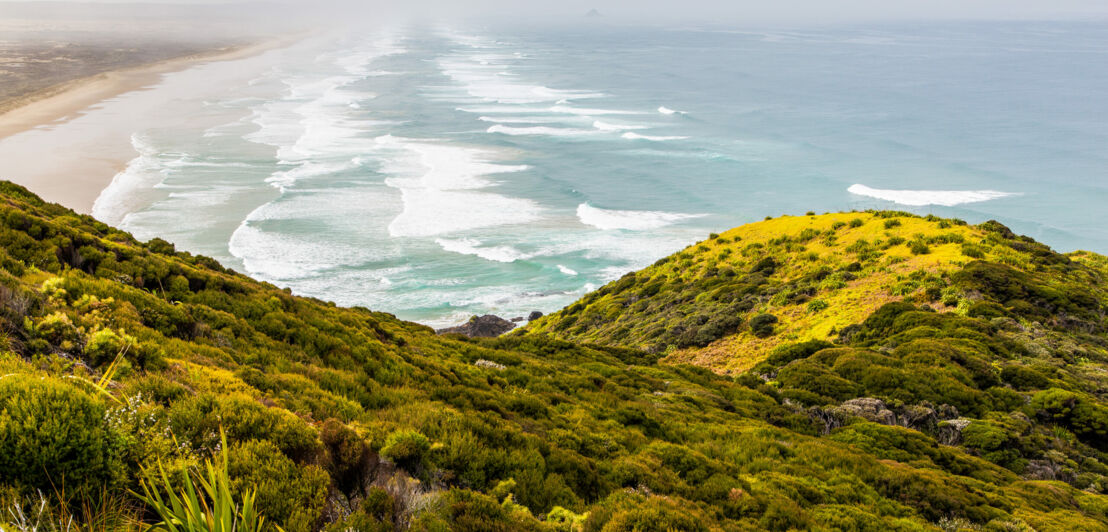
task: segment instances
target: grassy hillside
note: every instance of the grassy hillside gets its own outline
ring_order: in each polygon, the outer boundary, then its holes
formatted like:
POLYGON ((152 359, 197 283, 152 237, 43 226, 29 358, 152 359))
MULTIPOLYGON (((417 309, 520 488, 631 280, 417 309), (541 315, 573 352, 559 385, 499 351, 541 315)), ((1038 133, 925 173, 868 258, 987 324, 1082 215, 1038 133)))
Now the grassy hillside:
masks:
MULTIPOLYGON (((966 314, 983 298, 977 289, 955 278, 968 266, 987 264, 1040 274, 1041 282, 1074 297, 1107 301, 1104 258, 1084 252, 1066 258, 1028 239, 1018 238, 996 222, 973 226, 961 222, 894 212, 867 212, 782 217, 738 227, 692 246, 641 271, 627 274, 565 309, 530 324, 526 331, 564 339, 638 348, 666 355, 666 362, 694 364, 733 375, 748 370, 783 343, 808 340, 836 340, 844 328, 860 322, 883 305, 899 300, 928 305, 938 311, 966 314)), ((1049 304, 1042 308, 1044 321, 1067 319, 1072 311, 1049 304)), ((1101 328, 1105 323, 1101 316, 1081 316, 1101 328)))
MULTIPOLYGON (((715 258, 725 249, 758 267, 730 270, 766 300, 748 309, 722 314, 723 305, 746 305, 701 282, 709 264, 690 255, 647 271, 689 274, 649 288, 646 308, 623 310, 644 320, 617 334, 602 321, 557 329, 554 325, 612 296, 612 287, 537 325, 609 345, 571 342, 539 334, 484 340, 437 336, 428 328, 381 313, 303 298, 224 269, 210 259, 176 252, 164 241, 140 243, 124 233, 36 198, 19 187, 0 185, 0 528, 54 530, 72 516, 81 529, 134 529, 157 523, 161 517, 142 499, 144 474, 162 470, 173 487, 207 460, 226 458, 230 492, 240 499, 253 489, 256 509, 286 530, 882 530, 1108 530, 1105 438, 1103 303, 1096 288, 1074 292, 1068 287, 1099 284, 1105 259, 1091 255, 1067 262, 1031 243, 1020 252, 1002 231, 951 225, 940 231, 1002 239, 982 248, 983 257, 1030 258, 1028 273, 989 262, 937 289, 965 312, 936 313, 882 296, 863 310, 823 309, 841 344, 785 341, 801 327, 781 309, 808 305, 761 289, 768 285, 800 289, 799 275, 826 264, 833 272, 807 282, 882 283, 904 274, 879 243, 857 270, 839 254, 770 265, 733 239, 755 240, 744 227, 705 245, 715 258), (771 356, 752 357, 757 368, 733 378, 688 365, 659 363, 659 340, 646 334, 652 298, 687 292, 686 285, 709 294, 698 303, 708 317, 744 315, 743 328, 749 313, 773 308, 781 317, 771 356), (848 281, 839 271, 864 273, 848 281)), ((923 261, 969 249, 935 242, 923 261)), ((918 281, 908 295, 932 290, 933 280, 918 281)), ((904 226, 940 223, 898 217, 904 226)), ((848 215, 878 225, 875 215, 848 215)))

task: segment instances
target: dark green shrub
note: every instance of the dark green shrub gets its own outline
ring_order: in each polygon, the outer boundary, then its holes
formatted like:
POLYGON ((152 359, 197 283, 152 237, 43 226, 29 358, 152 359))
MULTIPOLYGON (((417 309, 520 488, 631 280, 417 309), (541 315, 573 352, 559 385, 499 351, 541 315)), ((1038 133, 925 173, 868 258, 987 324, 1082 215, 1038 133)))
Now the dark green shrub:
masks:
POLYGON ((1101 449, 1108 448, 1108 408, 1098 404, 1085 395, 1057 388, 1051 388, 1034 394, 1030 407, 1037 417, 1057 423, 1067 428, 1084 441, 1101 449))
POLYGON ((751 273, 760 273, 765 276, 769 276, 773 274, 778 266, 777 261, 772 257, 764 257, 757 262, 751 269, 751 273))
POLYGON ((389 435, 380 451, 381 455, 391 460, 398 465, 410 471, 418 469, 430 448, 430 440, 418 431, 412 430, 397 430, 389 435))
POLYGON ((109 426, 105 418, 105 406, 99 399, 72 385, 48 378, 0 378, 0 480, 28 492, 40 490, 49 494, 64 487, 67 496, 82 497, 119 484, 125 475, 121 457, 125 440, 109 426))
POLYGON ((52 344, 64 350, 69 351, 78 345, 80 338, 80 333, 77 328, 66 314, 57 312, 37 320, 34 324, 34 333, 38 336, 48 341, 52 344))
POLYGON ((327 474, 316 465, 299 466, 283 454, 275 444, 267 441, 252 440, 231 447, 228 471, 235 491, 256 489, 255 503, 259 512, 274 522, 281 523, 285 531, 309 532, 316 529, 321 520, 326 501, 329 480, 327 474))
POLYGON ((324 449, 324 466, 336 487, 345 494, 351 494, 360 487, 364 479, 375 464, 375 457, 368 445, 356 432, 335 419, 328 419, 320 429, 320 436, 324 449))
POLYGON ((885 229, 890 229, 902 225, 900 219, 891 218, 893 219, 886 219, 883 225, 885 229))
POLYGON ((96 366, 101 366, 111 363, 124 348, 128 348, 134 343, 134 339, 125 335, 120 335, 110 329, 101 329, 90 336, 85 347, 85 352, 91 365, 96 366))
POLYGON ((973 244, 968 243, 964 243, 961 247, 961 253, 966 256, 971 258, 980 259, 984 258, 984 252, 981 247, 973 244))
POLYGON ((850 399, 859 396, 862 389, 859 385, 830 372, 814 363, 809 359, 795 362, 781 369, 778 378, 783 387, 806 390, 819 395, 833 398, 839 401, 850 399))
POLYGON ((967 316, 977 318, 990 319, 1008 316, 1008 312, 1001 306, 995 303, 986 301, 980 301, 972 304, 967 311, 967 316))
POLYGON ((1016 410, 1024 406, 1025 400, 1023 395, 1007 387, 994 386, 986 390, 993 399, 994 405, 994 409, 1000 411, 1011 411, 1016 410))
POLYGON ((808 312, 813 313, 817 313, 829 308, 830 305, 825 301, 821 299, 816 299, 811 301, 807 304, 807 308, 808 312))
POLYGON ((808 357, 821 350, 833 347, 832 343, 820 340, 812 340, 804 342, 780 345, 773 350, 765 361, 776 366, 782 366, 792 361, 808 357))
POLYGON ((134 395, 141 394, 146 401, 158 404, 167 405, 172 401, 182 399, 190 394, 188 388, 159 374, 147 374, 140 377, 129 385, 127 389, 127 395, 134 395))
POLYGON ((780 391, 781 397, 786 398, 805 406, 818 406, 832 404, 837 404, 836 399, 804 389, 788 388, 780 391))
POLYGON ((391 517, 387 520, 372 516, 360 507, 359 509, 342 519, 328 524, 325 530, 327 532, 393 532, 394 526, 391 517))
POLYGON ((171 243, 160 238, 155 238, 146 243, 147 248, 153 252, 168 255, 174 255, 176 252, 174 244, 171 243))
POLYGON ((1020 455, 1016 448, 1017 438, 1011 434, 1003 427, 996 423, 978 420, 971 423, 962 430, 963 445, 978 452, 984 458, 989 461, 1005 467, 1014 468, 1019 462, 1020 455))
POLYGON ((754 316, 750 321, 750 327, 753 334, 760 338, 770 337, 774 331, 774 325, 778 322, 778 318, 772 314, 765 313, 754 316))
POLYGON ((1004 367, 1001 371, 1000 376, 1003 381, 1011 385, 1018 390, 1033 390, 1044 389, 1050 386, 1050 381, 1040 372, 1028 367, 1019 365, 1011 365, 1004 367))
POLYGON ((691 514, 668 497, 648 496, 623 492, 616 492, 591 511, 584 524, 584 530, 589 532, 598 531, 623 531, 664 532, 675 530, 686 532, 698 532, 707 530, 705 523, 695 515, 691 514))
POLYGON ((231 440, 240 441, 255 439, 272 441, 291 459, 299 461, 314 459, 320 449, 315 429, 287 410, 267 407, 247 396, 229 395, 201 394, 173 403, 168 412, 169 424, 175 436, 191 442, 194 446, 211 449, 217 447, 220 428, 224 429, 231 440))

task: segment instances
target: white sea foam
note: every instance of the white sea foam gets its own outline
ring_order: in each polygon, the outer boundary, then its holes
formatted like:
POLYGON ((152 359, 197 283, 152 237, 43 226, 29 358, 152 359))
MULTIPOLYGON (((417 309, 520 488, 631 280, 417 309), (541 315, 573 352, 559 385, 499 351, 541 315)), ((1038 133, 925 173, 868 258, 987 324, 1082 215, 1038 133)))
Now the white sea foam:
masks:
POLYGON ((599 276, 602 281, 607 282, 618 279, 629 272, 634 271, 636 269, 625 266, 608 266, 600 270, 599 276))
POLYGON ((643 140, 657 142, 688 139, 688 136, 654 136, 644 135, 632 132, 626 132, 621 135, 623 139, 634 140, 643 140))
POLYGON ((510 116, 501 117, 493 116, 482 116, 478 118, 479 121, 502 124, 549 124, 572 123, 587 123, 588 118, 582 117, 552 116, 532 116, 528 117, 510 116))
POLYGON ((135 197, 137 192, 152 188, 164 179, 162 163, 158 155, 159 151, 145 138, 137 134, 132 134, 131 143, 138 155, 128 163, 124 170, 116 174, 109 185, 100 192, 92 207, 92 215, 103 222, 113 225, 119 225, 134 205, 142 203, 135 197))
POLYGON ((385 180, 386 185, 400 190, 403 211, 388 224, 389 235, 396 237, 420 237, 433 236, 486 227, 534 222, 541 216, 541 210, 537 203, 527 199, 514 198, 480 190, 496 184, 489 176, 527 170, 528 166, 491 163, 491 152, 474 148, 419 141, 387 135, 376 139, 388 162, 381 170, 392 176, 385 180))
POLYGON ((434 241, 444 250, 456 253, 475 256, 492 261, 508 263, 529 258, 529 255, 509 246, 482 246, 480 241, 471 238, 449 239, 438 238, 434 241))
POLYGON ((530 135, 553 136, 582 136, 593 135, 599 132, 592 130, 586 130, 570 128, 561 128, 544 126, 524 127, 512 127, 504 125, 494 125, 487 129, 487 133, 498 133, 511 136, 525 136, 530 135))
POLYGON ((283 192, 303 179, 324 176, 356 167, 356 162, 352 161, 329 163, 306 162, 293 166, 288 170, 273 172, 265 181, 283 192))
POLYGON ((360 108, 359 102, 374 96, 350 88, 366 72, 374 59, 392 53, 398 53, 399 49, 386 42, 362 48, 334 58, 325 57, 344 69, 346 74, 318 78, 293 76, 282 79, 287 88, 284 98, 269 102, 253 110, 251 121, 258 126, 257 130, 242 137, 249 141, 276 147, 280 168, 265 181, 284 193, 302 179, 322 176, 351 169, 359 165, 358 157, 372 147, 374 141, 364 135, 365 131, 382 123, 351 118, 352 109, 360 108))
POLYGON ((577 276, 578 272, 561 264, 558 264, 557 267, 561 273, 570 276, 577 276))
POLYGON ((212 138, 222 136, 226 136, 234 134, 243 128, 250 124, 250 116, 246 116, 236 120, 208 128, 202 134, 202 138, 212 138))
POLYGON ((584 224, 605 230, 623 229, 628 230, 646 230, 659 228, 678 222, 703 216, 699 214, 687 214, 656 211, 610 210, 597 208, 583 202, 577 208, 577 217, 584 224))
POLYGON ((532 106, 506 105, 490 106, 492 105, 476 105, 472 106, 456 107, 455 110, 468 113, 485 115, 494 114, 525 114, 542 115, 551 113, 550 107, 532 106))
POLYGON ((614 115, 641 115, 645 113, 637 111, 622 110, 616 109, 588 108, 584 108, 572 107, 564 105, 556 105, 549 108, 549 112, 569 114, 593 116, 614 115))
POLYGON ((348 187, 338 191, 303 186, 315 180, 359 167, 372 159, 366 156, 377 144, 365 133, 384 123, 359 119, 354 116, 363 101, 375 96, 355 89, 354 83, 372 74, 371 66, 376 58, 403 51, 386 40, 320 55, 315 62, 340 68, 342 73, 319 77, 303 74, 280 74, 286 87, 283 97, 255 107, 249 120, 257 125, 257 130, 244 136, 245 140, 275 147, 278 161, 275 169, 264 181, 282 192, 280 197, 253 210, 233 233, 228 244, 229 251, 242 262, 247 271, 263 279, 286 282, 309 283, 323 271, 370 263, 397 254, 396 250, 384 243, 368 246, 342 238, 330 238, 326 235, 365 235, 367 219, 386 219, 398 210, 392 203, 394 194, 379 186, 363 189, 348 187), (325 231, 306 233, 295 229, 324 226, 325 231))
POLYGON ((220 160, 199 160, 187 155, 184 155, 177 159, 159 161, 163 167, 171 169, 190 168, 213 168, 217 169, 238 168, 252 168, 255 166, 249 163, 220 160))
POLYGON ((439 62, 441 71, 457 83, 467 95, 483 101, 505 104, 521 104, 551 102, 571 96, 583 98, 600 97, 601 94, 584 91, 562 91, 539 85, 529 84, 501 71, 501 64, 492 64, 490 60, 478 61, 474 58, 462 59, 455 61, 443 60, 439 62))
POLYGON ((645 129, 649 126, 637 125, 614 124, 597 120, 593 122, 593 127, 598 130, 605 131, 621 131, 632 130, 645 129))
POLYGON ((846 189, 853 194, 875 198, 909 206, 923 206, 928 205, 953 206, 961 204, 981 202, 1018 195, 1018 193, 1014 193, 991 190, 908 190, 876 189, 860 184, 855 184, 846 189))
POLYGON ((242 261, 247 271, 263 279, 284 281, 308 279, 324 271, 344 266, 359 265, 395 258, 400 252, 383 238, 370 247, 341 235, 366 234, 365 220, 385 216, 395 211, 383 187, 372 187, 314 191, 283 195, 280 199, 260 206, 246 217, 232 235, 228 244, 229 251, 242 261), (312 232, 289 230, 298 227, 322 227, 326 230, 312 232))
POLYGON ((367 77, 381 71, 373 71, 368 68, 376 59, 385 56, 406 53, 405 49, 397 45, 395 41, 395 36, 385 35, 379 40, 374 42, 362 44, 351 49, 346 49, 324 56, 331 59, 348 73, 357 76, 367 77))
POLYGON ((664 106, 658 107, 658 112, 664 115, 686 114, 686 113, 668 108, 664 106))
POLYGON ((457 44, 465 48, 438 60, 439 70, 454 81, 466 95, 484 101, 505 104, 527 104, 597 98, 605 97, 603 93, 587 90, 557 89, 538 84, 529 83, 515 75, 511 68, 524 56, 518 52, 510 53, 506 48, 507 44, 486 39, 453 35, 446 35, 457 44))

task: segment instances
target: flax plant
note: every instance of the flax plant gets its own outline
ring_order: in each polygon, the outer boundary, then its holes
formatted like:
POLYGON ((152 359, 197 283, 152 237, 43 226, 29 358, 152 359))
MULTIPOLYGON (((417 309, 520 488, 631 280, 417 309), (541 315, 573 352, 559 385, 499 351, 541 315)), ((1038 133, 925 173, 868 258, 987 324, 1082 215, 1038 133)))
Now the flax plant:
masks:
POLYGON ((174 484, 163 466, 159 463, 156 472, 144 468, 142 484, 143 493, 134 493, 153 510, 161 520, 157 523, 142 527, 148 531, 183 532, 261 532, 266 529, 282 532, 280 527, 267 525, 255 506, 255 491, 251 489, 237 497, 232 489, 228 473, 227 436, 221 431, 221 454, 219 462, 206 461, 202 470, 196 472, 182 471, 179 486, 174 484))

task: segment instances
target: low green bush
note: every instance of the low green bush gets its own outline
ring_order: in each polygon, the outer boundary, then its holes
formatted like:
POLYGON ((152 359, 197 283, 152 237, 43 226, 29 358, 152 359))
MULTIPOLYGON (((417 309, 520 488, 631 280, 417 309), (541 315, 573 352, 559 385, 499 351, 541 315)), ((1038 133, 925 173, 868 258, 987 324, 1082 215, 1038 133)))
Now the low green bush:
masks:
POLYGON ((325 471, 316 465, 298 465, 286 456, 274 443, 263 440, 250 440, 230 447, 228 471, 233 489, 237 492, 253 489, 255 493, 255 505, 261 514, 278 523, 288 532, 309 532, 317 529, 322 520, 330 481, 325 471))
POLYGON ((431 446, 430 440, 418 431, 412 430, 398 430, 393 432, 387 437, 383 446, 380 451, 381 455, 391 460, 398 465, 410 471, 418 470, 431 446))
POLYGON ((763 338, 773 335, 774 329, 774 325, 778 322, 778 318, 772 314, 765 313, 754 316, 750 321, 750 327, 753 334, 758 337, 763 338))
POLYGON ((64 487, 66 495, 80 498, 118 485, 126 479, 126 470, 121 460, 126 439, 106 422, 106 405, 101 399, 72 384, 62 382, 52 378, 22 379, 0 377, 0 481, 28 493, 36 491, 51 493, 64 487))

